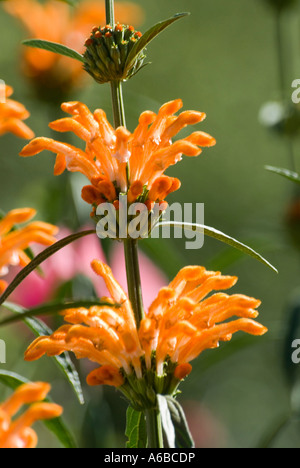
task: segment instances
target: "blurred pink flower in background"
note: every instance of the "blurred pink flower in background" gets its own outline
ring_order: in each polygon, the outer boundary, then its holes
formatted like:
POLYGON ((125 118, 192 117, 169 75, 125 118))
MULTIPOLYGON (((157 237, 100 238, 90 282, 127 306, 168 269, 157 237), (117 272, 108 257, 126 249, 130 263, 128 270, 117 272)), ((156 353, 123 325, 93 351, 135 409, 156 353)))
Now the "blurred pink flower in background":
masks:
POLYGON ((224 448, 227 446, 228 438, 228 434, 225 427, 212 413, 208 408, 196 401, 183 401, 183 407, 186 417, 196 448, 224 448))
MULTIPOLYGON (((169 283, 168 279, 158 267, 145 255, 141 252, 139 252, 140 269, 142 290, 144 305, 146 309, 150 306, 153 301, 157 296, 158 291, 169 283)), ((116 243, 112 252, 110 263, 114 276, 127 293, 127 285, 125 261, 122 244, 116 243)))
MULTIPOLYGON (((107 290, 103 281, 95 275, 90 266, 92 260, 97 259, 107 263, 106 259, 99 240, 96 236, 91 235, 78 240, 64 248, 52 256, 41 265, 43 273, 43 277, 37 272, 31 273, 19 286, 11 296, 11 300, 26 308, 30 308, 38 306, 53 299, 58 288, 64 283, 70 280, 80 274, 85 276, 90 279, 99 297, 109 295, 107 290)), ((140 252, 140 258, 141 278, 145 307, 148 307, 155 298, 159 289, 167 284, 168 281, 164 274, 158 269, 150 259, 140 252)), ((115 241, 112 251, 110 264, 116 278, 120 283, 122 287, 126 290, 126 273, 123 246, 115 241)), ((64 238, 72 233, 69 230, 61 227, 58 239, 64 238)), ((39 253, 36 249, 34 253, 39 253)))

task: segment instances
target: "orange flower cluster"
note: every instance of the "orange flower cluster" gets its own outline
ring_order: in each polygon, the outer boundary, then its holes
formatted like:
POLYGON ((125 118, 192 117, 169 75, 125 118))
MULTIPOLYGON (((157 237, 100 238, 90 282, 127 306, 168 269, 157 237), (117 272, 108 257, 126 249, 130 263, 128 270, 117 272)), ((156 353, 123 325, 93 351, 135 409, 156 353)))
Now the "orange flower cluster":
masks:
POLYGON ((138 330, 130 303, 125 293, 114 278, 109 267, 96 260, 91 263, 94 271, 103 278, 112 298, 112 304, 120 304, 120 308, 95 306, 88 310, 83 308, 69 310, 63 313, 68 325, 64 325, 50 336, 37 338, 28 348, 24 356, 27 361, 36 360, 45 354, 58 355, 66 351, 73 351, 78 358, 87 358, 101 366, 89 374, 87 381, 90 385, 105 384, 125 388, 126 379, 134 373, 139 382, 151 368, 158 377, 164 377, 167 363, 171 363, 174 377, 179 380, 183 379, 191 370, 190 362, 206 349, 216 348, 220 341, 229 341, 235 332, 242 331, 254 335, 262 335, 268 331, 265 327, 253 320, 258 314, 256 308, 261 304, 258 300, 238 294, 230 296, 219 292, 207 297, 212 291, 230 289, 237 281, 237 277, 223 276, 218 272, 209 272, 202 267, 192 266, 183 268, 169 286, 162 289, 149 309, 138 330), (233 315, 239 318, 228 322, 233 315))
POLYGON ((99 109, 92 114, 85 104, 78 102, 63 103, 62 109, 73 116, 54 121, 50 125, 51 129, 61 132, 72 131, 85 142, 86 146, 84 151, 69 144, 42 137, 34 139, 24 148, 20 154, 25 157, 35 155, 44 150, 49 150, 57 154, 54 173, 59 176, 66 168, 72 172, 81 172, 90 180, 91 185, 85 186, 82 191, 82 198, 87 202, 95 206, 105 201, 115 202, 120 192, 127 193, 129 203, 135 202, 143 194, 143 200, 150 203, 164 200, 166 196, 180 188, 180 180, 164 175, 167 169, 181 160, 183 155, 194 157, 199 155, 202 151, 201 147, 210 147, 216 143, 214 138, 204 132, 198 131, 194 132, 189 136, 173 143, 172 139, 187 125, 194 125, 204 120, 206 116, 203 112, 189 111, 182 112, 179 116, 174 115, 184 105, 179 98, 163 105, 157 114, 147 111, 141 114, 137 128, 132 134, 125 127, 120 127, 114 130, 107 120, 104 111, 99 109))
MULTIPOLYGON (((15 225, 30 221, 36 215, 36 210, 29 208, 25 208, 11 211, 0 220, 0 277, 8 274, 8 265, 18 265, 25 266, 31 261, 25 251, 31 243, 37 243, 45 246, 49 246, 56 242, 55 234, 59 231, 57 227, 47 223, 41 222, 33 222, 19 229, 15 229, 15 225)), ((4 291, 7 285, 6 281, 0 280, 0 294, 4 291)))
POLYGON ((7 400, 0 405, 0 448, 35 448, 38 441, 37 434, 31 427, 36 421, 50 419, 58 417, 62 414, 62 407, 53 403, 42 402, 50 391, 50 385, 43 382, 22 384, 7 400), (12 420, 13 416, 17 414, 24 404, 32 404, 23 414, 12 420))
MULTIPOLYGON (((96 0, 83 0, 73 13, 71 7, 61 1, 49 0, 42 4, 36 0, 9 0, 4 3, 4 8, 12 15, 20 20, 31 38, 41 39, 63 44, 83 54, 85 41, 94 26, 105 24, 105 12, 104 3, 96 0)), ((76 84, 83 74, 82 64, 74 60, 41 50, 28 48, 24 48, 24 73, 32 78, 40 89, 44 87, 59 91, 68 92, 76 84)), ((116 17, 121 23, 142 22, 144 13, 140 7, 130 2, 115 3, 116 17)))
POLYGON ((30 139, 34 138, 34 132, 22 121, 28 118, 30 114, 22 104, 14 100, 8 99, 13 93, 12 87, 5 85, 5 102, 0 102, 0 137, 4 134, 9 132, 21 138, 30 139))

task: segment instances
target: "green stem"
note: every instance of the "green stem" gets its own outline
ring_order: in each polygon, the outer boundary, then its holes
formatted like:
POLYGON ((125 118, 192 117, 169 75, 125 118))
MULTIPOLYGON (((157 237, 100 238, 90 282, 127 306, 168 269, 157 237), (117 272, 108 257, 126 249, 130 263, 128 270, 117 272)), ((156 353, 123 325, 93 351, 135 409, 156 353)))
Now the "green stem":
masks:
POLYGON ((128 293, 129 297, 135 317, 137 327, 139 329, 140 323, 144 316, 144 309, 143 304, 141 284, 139 264, 138 257, 138 240, 128 238, 124 242, 125 261, 126 267, 127 278, 128 288, 128 293))
POLYGON ((105 0, 106 16, 106 24, 112 26, 110 27, 114 28, 115 21, 114 16, 114 0, 105 0))
POLYGON ((111 87, 111 93, 113 110, 114 122, 114 127, 117 128, 121 126, 122 126, 126 127, 126 123, 124 105, 122 87, 122 82, 118 81, 114 81, 110 83, 111 87))
MULTIPOLYGON (((140 323, 144 316, 144 312, 138 256, 138 241, 134 239, 129 238, 124 240, 124 249, 129 299, 134 313, 137 329, 139 329, 140 323)), ((147 424, 148 448, 163 448, 163 440, 161 420, 161 416, 158 409, 145 410, 147 424)), ((115 128, 122 126, 126 127, 126 123, 122 89, 122 82, 114 80, 111 84, 111 92, 114 121, 115 128)), ((114 29, 114 0, 105 0, 106 12, 106 20, 114 29)), ((127 181, 129 187, 129 175, 130 171, 128 162, 127 167, 127 181)))
POLYGON ((163 438, 161 421, 161 417, 160 413, 158 409, 152 408, 154 409, 149 409, 145 411, 146 422, 148 438, 148 448, 164 448, 163 442, 163 438))

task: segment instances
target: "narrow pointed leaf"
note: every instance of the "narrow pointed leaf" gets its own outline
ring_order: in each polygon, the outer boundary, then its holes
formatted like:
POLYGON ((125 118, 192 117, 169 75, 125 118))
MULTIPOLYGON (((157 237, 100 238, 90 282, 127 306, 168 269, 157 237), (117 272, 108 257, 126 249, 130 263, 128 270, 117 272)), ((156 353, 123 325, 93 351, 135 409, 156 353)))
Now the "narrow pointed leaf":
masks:
POLYGON ((78 1, 76 0, 59 0, 70 5, 71 6, 76 6, 78 3, 78 1))
POLYGON ((127 58, 125 65, 125 69, 130 69, 135 59, 146 47, 150 42, 164 30, 169 26, 178 20, 191 14, 186 12, 184 13, 179 13, 172 17, 160 22, 156 24, 143 34, 143 35, 132 48, 127 58))
POLYGON ((125 434, 128 439, 126 446, 126 448, 146 448, 147 444, 147 434, 145 417, 143 412, 135 411, 130 405, 127 410, 126 417, 126 430, 125 434))
MULTIPOLYGON (((65 376, 69 382, 75 394, 78 399, 80 404, 84 404, 84 400, 83 393, 78 373, 69 355, 70 354, 66 352, 58 356, 53 356, 54 361, 58 366, 61 371, 65 376)), ((50 336, 53 332, 43 321, 35 318, 24 318, 24 314, 29 311, 13 303, 6 302, 1 306, 17 314, 21 315, 20 319, 17 315, 15 320, 22 319, 30 329, 36 336, 50 336)))
POLYGON ((270 166, 265 166, 265 169, 269 171, 270 172, 277 174, 289 180, 298 184, 300 184, 300 177, 298 173, 291 171, 287 169, 270 166))
POLYGON ((195 446, 191 433, 189 429, 183 409, 177 400, 169 396, 165 396, 166 400, 175 432, 175 444, 176 448, 194 448, 195 446))
POLYGON ((157 400, 162 422, 162 426, 166 448, 176 448, 176 437, 174 425, 172 420, 170 411, 168 405, 166 395, 162 395, 158 394, 157 396, 157 400))
MULTIPOLYGON (((111 302, 99 300, 94 298, 90 300, 89 299, 69 302, 61 303, 62 302, 55 303, 51 303, 29 310, 24 310, 24 312, 18 315, 13 315, 6 318, 0 321, 0 326, 6 325, 22 320, 32 317, 47 315, 51 315, 56 314, 64 310, 70 309, 81 308, 90 308, 94 306, 98 306, 119 307, 119 304, 112 304, 111 302)), ((1 306, 5 307, 5 303, 1 306)))
POLYGON ((84 59, 82 55, 76 51, 64 45, 57 43, 40 39, 28 39, 30 40, 21 41, 23 45, 44 50, 61 55, 77 60, 84 63, 84 59))
POLYGON ((64 247, 77 240, 82 237, 96 233, 93 229, 88 231, 83 231, 69 236, 56 242, 56 243, 51 246, 47 248, 34 258, 26 267, 22 269, 12 282, 7 288, 0 298, 0 305, 4 303, 21 282, 33 271, 40 265, 48 258, 53 255, 64 247))
MULTIPOLYGON (((66 426, 61 417, 49 420, 42 421, 45 426, 53 433, 65 448, 76 448, 76 444, 73 437, 70 433, 66 426)), ((29 382, 26 378, 17 374, 7 371, 0 369, 0 382, 15 391, 19 386, 29 382)), ((45 401, 52 402, 48 397, 45 401)))
POLYGON ((164 221, 159 223, 154 227, 173 226, 178 227, 182 227, 182 229, 187 229, 196 232, 203 233, 208 236, 214 238, 235 248, 254 258, 270 268, 278 274, 278 270, 272 265, 263 257, 258 253, 250 247, 246 245, 216 229, 205 225, 190 223, 178 222, 176 221, 172 222, 164 221))

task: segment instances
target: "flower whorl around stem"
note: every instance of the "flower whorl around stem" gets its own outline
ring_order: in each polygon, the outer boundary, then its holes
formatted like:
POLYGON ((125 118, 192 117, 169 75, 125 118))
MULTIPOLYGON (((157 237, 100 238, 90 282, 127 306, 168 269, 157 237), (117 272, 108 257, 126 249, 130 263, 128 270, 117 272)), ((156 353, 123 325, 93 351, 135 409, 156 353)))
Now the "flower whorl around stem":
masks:
POLYGON ((143 112, 140 117, 138 125, 132 134, 124 126, 114 129, 107 120, 104 111, 99 109, 92 114, 87 106, 79 102, 64 103, 61 108, 72 116, 51 123, 49 127, 59 132, 73 132, 85 142, 85 151, 66 143, 43 137, 32 140, 20 153, 23 157, 34 156, 45 150, 56 152, 55 175, 59 175, 67 169, 72 172, 82 172, 91 183, 82 189, 82 198, 96 209, 99 204, 106 202, 115 203, 120 193, 127 193, 129 204, 138 201, 148 204, 150 210, 153 202, 162 202, 171 193, 179 189, 181 184, 178 179, 164 175, 167 169, 181 160, 183 155, 194 157, 199 155, 202 151, 201 147, 210 147, 216 144, 215 139, 204 132, 196 131, 190 135, 173 143, 173 138, 184 128, 189 125, 194 125, 205 120, 205 113, 194 111, 185 111, 177 116, 175 115, 183 105, 182 100, 178 99, 163 105, 157 114, 150 111, 143 112), (130 169, 127 175, 127 162, 130 169))
POLYGON ((92 264, 94 271, 103 278, 111 295, 112 307, 95 306, 89 309, 74 309, 62 312, 68 325, 64 325, 50 336, 37 338, 29 347, 25 354, 25 359, 29 361, 35 360, 46 354, 51 356, 67 351, 73 351, 78 358, 87 358, 99 364, 100 368, 96 369, 89 374, 87 381, 90 385, 106 384, 118 387, 136 407, 142 408, 153 404, 155 393, 174 394, 179 383, 183 379, 191 372, 190 362, 205 350, 218 347, 220 341, 229 341, 234 333, 241 331, 254 335, 263 335, 268 330, 254 319, 258 316, 257 308, 261 303, 256 299, 237 294, 231 296, 218 292, 207 297, 212 291, 230 289, 237 281, 237 277, 223 276, 218 272, 209 272, 203 267, 189 267, 183 268, 169 286, 160 290, 157 297, 150 307, 137 330, 133 312, 126 294, 115 280, 109 267, 96 260, 92 264), (228 322, 234 315, 238 318, 228 322), (121 307, 115 307, 114 303, 119 303, 121 307))

